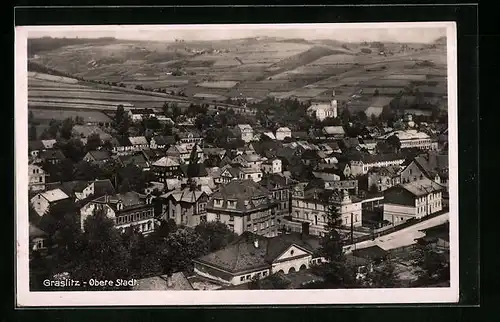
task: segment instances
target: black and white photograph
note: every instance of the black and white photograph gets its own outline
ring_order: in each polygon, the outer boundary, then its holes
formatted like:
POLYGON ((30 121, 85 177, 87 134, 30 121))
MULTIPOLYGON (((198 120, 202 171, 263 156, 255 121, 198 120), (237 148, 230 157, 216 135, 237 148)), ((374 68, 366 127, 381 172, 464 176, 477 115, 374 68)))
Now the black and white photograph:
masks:
POLYGON ((19 306, 190 305, 448 303, 458 302, 458 180, 456 32, 454 22, 180 25, 16 26, 15 61, 16 254, 17 300, 19 306))

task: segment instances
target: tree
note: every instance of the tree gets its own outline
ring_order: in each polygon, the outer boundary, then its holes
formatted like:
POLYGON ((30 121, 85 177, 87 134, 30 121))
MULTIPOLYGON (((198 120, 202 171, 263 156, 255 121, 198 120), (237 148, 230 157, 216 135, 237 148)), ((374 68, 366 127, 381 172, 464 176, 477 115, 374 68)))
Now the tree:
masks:
POLYGON ((66 118, 62 123, 60 129, 61 138, 69 140, 70 139, 72 135, 72 131, 74 124, 74 122, 72 118, 66 118))
POLYGON ((103 172, 99 167, 98 165, 82 160, 74 165, 74 180, 86 180, 88 181, 98 179, 103 177, 103 172))
POLYGON ((198 164, 200 159, 197 152, 198 146, 199 145, 195 144, 192 150, 189 158, 189 162, 187 172, 188 181, 195 177, 198 176, 198 164))
POLYGON ((117 110, 116 111, 114 120, 115 122, 115 127, 116 127, 120 124, 121 124, 125 117, 126 113, 125 113, 123 105, 121 105, 121 104, 117 106, 117 110))
POLYGON ((390 135, 386 140, 387 143, 391 146, 397 151, 399 151, 401 147, 401 143, 399 137, 395 135, 390 135))
POLYGON ((373 184, 369 187, 369 192, 374 193, 378 192, 378 188, 376 184, 375 183, 373 184))
POLYGON ((120 123, 118 123, 117 128, 118 133, 122 136, 128 136, 129 130, 131 123, 129 116, 126 114, 125 113, 120 123))
POLYGON ((373 288, 394 288, 399 286, 398 277, 396 273, 396 268, 393 262, 389 260, 385 260, 380 266, 374 268, 373 271, 367 273, 367 275, 363 281, 363 286, 373 288))
POLYGON ((130 252, 130 265, 132 277, 137 278, 143 278, 161 275, 163 271, 161 264, 161 259, 156 255, 159 251, 158 246, 155 242, 155 240, 144 236, 142 233, 133 230, 127 234, 129 234, 129 239, 130 243, 128 248, 130 252))
POLYGON ((348 108, 344 108, 340 116, 342 120, 342 123, 345 125, 349 123, 351 118, 351 114, 348 108))
MULTIPOLYGON (((82 245, 79 256, 76 259, 72 273, 72 277, 79 280, 86 281, 91 279, 104 280, 129 279, 131 275, 129 267, 130 259, 130 255, 123 243, 119 231, 114 228, 114 222, 106 216, 105 211, 96 210, 93 215, 88 217, 84 223, 84 232, 82 238, 82 245)), ((105 290, 113 289, 113 287, 97 287, 94 289, 105 290)))
POLYGON ((237 235, 232 231, 231 231, 227 225, 221 222, 215 221, 210 222, 203 222, 196 226, 195 230, 207 244, 209 252, 213 252, 221 249, 225 247, 229 244, 236 239, 237 235))
POLYGON ((450 277, 450 273, 449 262, 442 253, 439 253, 428 244, 422 244, 418 243, 415 256, 414 263, 419 269, 417 273, 418 275, 418 284, 424 286, 434 283, 449 281, 450 277))
POLYGON ((28 134, 28 140, 32 141, 37 140, 37 127, 33 124, 32 123, 29 127, 28 134))
POLYGON ((81 140, 77 138, 73 138, 65 142, 58 142, 57 145, 65 156, 74 162, 78 162, 83 159, 84 155, 85 157, 85 152, 83 144, 81 140))
POLYGON ((155 117, 150 117, 143 120, 143 125, 145 129, 159 130, 161 128, 161 124, 157 118, 155 117))
POLYGON ((376 96, 374 97, 379 96, 379 90, 377 89, 375 89, 373 96, 376 96))
POLYGON ((128 179, 126 178, 124 179, 123 179, 118 189, 119 191, 119 193, 126 193, 132 191, 130 183, 128 179))
POLYGON ((86 151, 92 151, 96 150, 101 146, 102 142, 100 138, 100 135, 96 133, 92 133, 92 134, 88 136, 86 146, 85 145, 86 151))
POLYGON ((187 270, 192 270, 192 260, 208 253, 208 248, 206 243, 197 232, 190 228, 181 228, 170 234, 165 238, 165 246, 162 250, 161 256, 165 274, 170 275, 175 272, 187 270))
POLYGON ((342 222, 341 216, 337 207, 331 204, 328 211, 328 217, 327 230, 321 241, 321 247, 320 252, 327 262, 320 266, 319 269, 325 279, 326 284, 333 288, 347 288, 356 285, 356 280, 354 270, 347 264, 343 248, 344 244, 344 239, 341 235, 338 229, 341 226, 342 222))

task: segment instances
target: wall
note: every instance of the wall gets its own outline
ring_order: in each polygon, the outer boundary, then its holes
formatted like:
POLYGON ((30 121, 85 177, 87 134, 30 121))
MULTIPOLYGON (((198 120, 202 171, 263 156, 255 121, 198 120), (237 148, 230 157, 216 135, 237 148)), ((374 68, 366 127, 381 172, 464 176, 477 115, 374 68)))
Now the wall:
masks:
POLYGON ((363 203, 360 202, 356 203, 352 203, 344 205, 341 206, 339 210, 340 213, 342 218, 342 222, 344 226, 350 226, 351 224, 351 214, 352 216, 352 220, 354 221, 353 225, 354 227, 358 227, 362 225, 362 204, 363 203))
POLYGON ((207 278, 222 282, 222 283, 229 284, 233 281, 233 275, 229 273, 202 263, 194 263, 194 272, 199 275, 207 278))
POLYGON ((402 183, 406 183, 411 182, 425 178, 424 177, 424 175, 420 168, 419 168, 415 162, 411 162, 401 173, 400 175, 401 181, 402 183))
POLYGON ((384 214, 384 219, 395 225, 403 222, 411 218, 417 218, 417 210, 415 207, 398 205, 397 204, 385 203, 383 208, 384 214))
POLYGON ((38 194, 31 199, 31 204, 36 212, 38 213, 38 215, 42 216, 49 210, 50 204, 45 198, 40 195, 42 194, 38 194))
POLYGON ((312 254, 311 256, 310 254, 305 256, 292 259, 283 262, 275 263, 272 264, 272 274, 276 273, 281 270, 286 274, 288 274, 289 273, 291 268, 295 268, 295 271, 299 271, 301 266, 305 265, 306 269, 309 268, 311 259, 312 259, 312 254))
POLYGON ((226 224, 232 230, 237 234, 241 234, 245 231, 249 231, 267 237, 275 237, 278 233, 278 228, 277 215, 272 212, 271 208, 269 208, 246 214, 236 213, 228 213, 227 210, 223 212, 216 209, 207 210, 207 221, 219 221, 226 224))

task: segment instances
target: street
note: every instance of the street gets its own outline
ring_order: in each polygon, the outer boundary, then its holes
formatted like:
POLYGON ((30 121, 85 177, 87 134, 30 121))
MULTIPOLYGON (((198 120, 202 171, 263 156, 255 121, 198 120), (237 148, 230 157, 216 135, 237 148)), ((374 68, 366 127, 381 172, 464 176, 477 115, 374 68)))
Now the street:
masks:
POLYGON ((400 247, 407 246, 415 243, 415 239, 417 239, 426 235, 418 230, 426 229, 432 227, 437 226, 444 223, 449 220, 449 213, 444 213, 444 214, 416 224, 411 226, 387 235, 377 238, 373 241, 371 240, 360 242, 349 247, 350 250, 355 249, 367 248, 372 246, 377 245, 385 250, 389 250, 394 249, 400 247))

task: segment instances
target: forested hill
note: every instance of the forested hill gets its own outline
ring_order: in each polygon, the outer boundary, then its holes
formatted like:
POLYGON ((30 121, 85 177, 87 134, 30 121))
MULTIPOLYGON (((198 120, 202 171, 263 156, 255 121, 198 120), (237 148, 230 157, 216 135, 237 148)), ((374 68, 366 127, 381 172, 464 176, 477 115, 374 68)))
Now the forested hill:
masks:
POLYGON ((28 57, 32 57, 32 56, 41 52, 55 50, 65 46, 87 44, 91 44, 108 43, 116 41, 116 38, 111 37, 93 38, 60 38, 44 37, 42 38, 36 38, 28 39, 27 47, 28 49, 28 57))

